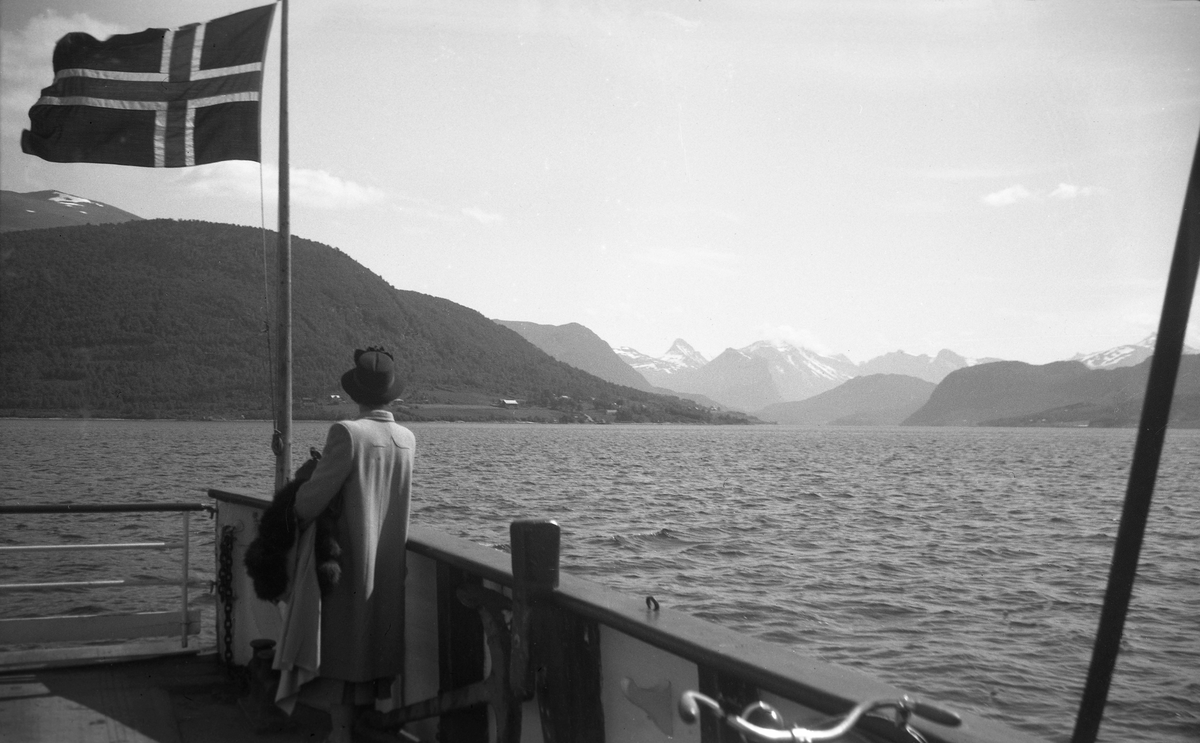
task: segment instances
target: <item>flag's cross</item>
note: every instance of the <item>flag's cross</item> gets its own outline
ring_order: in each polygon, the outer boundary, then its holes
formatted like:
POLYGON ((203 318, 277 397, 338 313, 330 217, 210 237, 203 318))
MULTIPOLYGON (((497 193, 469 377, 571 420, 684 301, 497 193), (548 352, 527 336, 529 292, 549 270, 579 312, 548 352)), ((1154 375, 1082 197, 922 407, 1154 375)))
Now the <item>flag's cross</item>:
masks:
POLYGON ((194 140, 196 112, 205 107, 234 102, 258 102, 262 62, 203 70, 200 66, 207 22, 163 31, 160 70, 156 72, 130 72, 81 68, 62 69, 56 74, 55 83, 71 94, 60 96, 43 96, 37 105, 73 106, 77 105, 133 111, 155 111, 154 167, 196 165, 194 140))

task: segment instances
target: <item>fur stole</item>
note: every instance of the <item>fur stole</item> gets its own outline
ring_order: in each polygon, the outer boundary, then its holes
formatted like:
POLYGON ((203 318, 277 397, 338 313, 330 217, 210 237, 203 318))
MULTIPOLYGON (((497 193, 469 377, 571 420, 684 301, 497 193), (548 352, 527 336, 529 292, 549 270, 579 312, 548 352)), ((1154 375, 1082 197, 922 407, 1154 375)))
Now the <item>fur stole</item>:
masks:
MULTIPOLYGON (((288 555, 302 526, 295 515, 294 502, 300 486, 310 478, 320 457, 320 450, 310 449, 310 458, 296 471, 296 476, 278 491, 258 522, 257 535, 245 551, 244 564, 253 584, 256 595, 263 600, 275 602, 286 592, 288 585, 288 555)), ((334 523, 340 513, 340 496, 316 518, 315 553, 318 582, 322 596, 328 595, 340 580, 341 568, 339 560, 341 549, 334 536, 334 523)))

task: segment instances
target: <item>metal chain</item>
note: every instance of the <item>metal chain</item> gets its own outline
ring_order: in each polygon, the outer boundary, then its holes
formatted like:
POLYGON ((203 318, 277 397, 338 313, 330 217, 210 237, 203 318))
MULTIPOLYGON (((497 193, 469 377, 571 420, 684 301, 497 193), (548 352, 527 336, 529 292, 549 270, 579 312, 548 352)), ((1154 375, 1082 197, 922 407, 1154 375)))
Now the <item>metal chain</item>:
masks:
POLYGON ((230 525, 223 526, 218 556, 219 567, 218 572, 217 589, 218 595, 223 605, 224 615, 223 623, 224 627, 224 641, 223 658, 228 671, 233 673, 233 590, 232 586, 233 574, 233 550, 235 534, 235 528, 230 525))

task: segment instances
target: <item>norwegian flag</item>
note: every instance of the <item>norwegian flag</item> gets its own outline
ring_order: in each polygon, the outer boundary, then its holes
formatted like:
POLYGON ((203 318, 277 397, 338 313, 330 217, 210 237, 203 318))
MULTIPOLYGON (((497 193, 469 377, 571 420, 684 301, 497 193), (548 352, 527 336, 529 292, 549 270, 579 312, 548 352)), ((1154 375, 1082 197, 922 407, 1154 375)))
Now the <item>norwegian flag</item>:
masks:
POLYGON ((227 160, 260 160, 259 119, 264 57, 275 6, 268 4, 203 23, 172 29, 149 29, 100 41, 85 33, 68 33, 56 45, 53 57, 55 80, 29 112, 32 127, 22 133, 21 150, 49 161, 103 163, 147 167, 183 167, 227 160))

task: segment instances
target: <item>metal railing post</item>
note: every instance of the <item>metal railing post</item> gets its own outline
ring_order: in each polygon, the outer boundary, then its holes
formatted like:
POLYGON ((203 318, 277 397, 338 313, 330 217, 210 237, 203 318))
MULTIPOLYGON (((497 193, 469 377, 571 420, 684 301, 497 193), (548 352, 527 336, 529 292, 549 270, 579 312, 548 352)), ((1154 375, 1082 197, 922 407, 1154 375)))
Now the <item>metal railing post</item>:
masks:
MULTIPOLYGON (((48 590, 180 586, 180 601, 177 618, 182 650, 188 648, 191 631, 189 589, 198 586, 190 581, 191 511, 215 512, 215 508, 197 503, 120 503, 106 504, 84 503, 42 505, 0 504, 0 517, 19 514, 148 513, 180 512, 182 516, 182 540, 178 542, 139 542, 0 546, 0 560, 17 553, 44 554, 54 552, 149 550, 181 550, 181 572, 178 579, 171 579, 168 573, 145 577, 20 583, 0 583, 0 594, 48 590)), ((44 635, 60 638, 49 642, 84 639, 104 640, 150 636, 168 637, 172 634, 170 608, 160 611, 131 614, 101 613, 93 616, 51 617, 27 617, 0 620, 0 644, 12 642, 4 637, 15 637, 14 631, 30 637, 30 623, 53 619, 44 635)))

